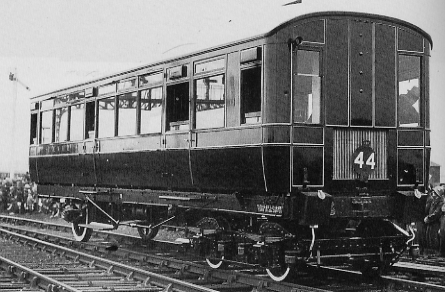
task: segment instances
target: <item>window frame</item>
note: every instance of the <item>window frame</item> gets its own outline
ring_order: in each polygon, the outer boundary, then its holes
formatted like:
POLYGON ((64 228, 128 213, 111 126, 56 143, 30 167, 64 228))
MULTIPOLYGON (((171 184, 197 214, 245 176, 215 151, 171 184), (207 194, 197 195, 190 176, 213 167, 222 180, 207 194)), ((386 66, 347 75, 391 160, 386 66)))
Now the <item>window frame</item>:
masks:
POLYGON ((425 72, 424 63, 425 57, 418 53, 414 53, 402 51, 397 52, 397 79, 396 84, 397 88, 396 95, 397 93, 396 100, 396 106, 397 110, 396 119, 396 124, 398 129, 424 129, 426 124, 425 119, 425 75, 424 77, 425 72), (419 99, 418 103, 419 107, 419 117, 417 126, 412 126, 408 124, 404 127, 400 122, 400 76, 400 56, 407 57, 414 57, 418 58, 419 64, 419 99))
MULTIPOLYGON (((294 87, 293 80, 291 85, 292 87, 291 105, 292 109, 291 120, 293 125, 303 125, 308 126, 312 125, 315 126, 319 126, 324 124, 324 110, 323 101, 324 103, 323 92, 324 87, 323 84, 324 83, 323 76, 323 72, 324 68, 323 63, 323 48, 316 46, 300 45, 296 51, 292 53, 292 57, 295 58, 295 62, 298 62, 298 56, 298 51, 303 51, 318 52, 318 66, 319 64, 318 72, 318 76, 320 81, 319 95, 320 93, 319 102, 319 123, 296 122, 294 119, 294 87)), ((296 69, 298 71, 294 72, 294 68, 291 69, 291 73, 295 80, 299 76, 314 76, 316 75, 305 74, 299 75, 298 70, 298 63, 296 69)))
POLYGON ((227 100, 226 96, 227 84, 227 55, 221 55, 211 58, 198 60, 193 62, 192 95, 193 93, 190 106, 192 110, 191 113, 191 129, 196 130, 219 129, 227 127, 227 100), (224 117, 223 126, 215 127, 209 127, 197 128, 196 126, 197 110, 196 112, 197 100, 197 81, 206 78, 216 77, 217 76, 223 76, 223 80, 224 90, 223 94, 224 100, 224 117), (196 66, 202 64, 209 63, 222 60, 224 64, 221 68, 213 69, 206 71, 202 71, 196 72, 196 66))

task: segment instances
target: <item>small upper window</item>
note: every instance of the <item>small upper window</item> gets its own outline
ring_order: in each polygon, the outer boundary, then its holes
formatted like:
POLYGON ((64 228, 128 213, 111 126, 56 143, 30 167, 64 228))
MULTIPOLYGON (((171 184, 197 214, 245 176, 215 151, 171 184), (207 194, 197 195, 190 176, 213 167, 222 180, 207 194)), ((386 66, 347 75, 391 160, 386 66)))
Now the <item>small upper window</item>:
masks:
POLYGON ((120 91, 132 88, 135 88, 137 85, 137 79, 135 78, 131 78, 133 79, 121 80, 117 85, 117 89, 120 91))
POLYGON ((107 84, 99 87, 98 90, 98 95, 102 95, 116 92, 116 84, 114 83, 110 83, 112 84, 107 84))
POLYGON ((399 55, 398 82, 398 92, 399 96, 398 101, 398 123, 400 127, 420 127, 420 112, 421 108, 420 95, 421 82, 420 71, 421 58, 416 56, 399 55))
POLYGON ((212 71, 220 69, 223 69, 225 65, 225 59, 218 59, 216 60, 203 62, 195 64, 195 69, 194 73, 196 74, 206 72, 212 71))
POLYGON ((161 72, 159 73, 152 73, 140 76, 139 77, 139 86, 153 86, 157 85, 162 84, 163 80, 163 73, 161 72))

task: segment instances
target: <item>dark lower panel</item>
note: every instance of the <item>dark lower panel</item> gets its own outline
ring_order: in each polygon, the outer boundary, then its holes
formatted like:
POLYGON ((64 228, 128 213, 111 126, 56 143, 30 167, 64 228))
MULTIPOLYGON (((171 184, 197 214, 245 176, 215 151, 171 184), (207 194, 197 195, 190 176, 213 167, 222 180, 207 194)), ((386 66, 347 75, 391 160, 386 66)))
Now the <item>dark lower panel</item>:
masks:
POLYGON ((205 191, 219 191, 224 192, 247 191, 264 192, 264 184, 261 151, 260 147, 241 147, 239 148, 205 149, 195 149, 191 151, 191 162, 194 185, 198 190, 205 191))
POLYGON ((149 186, 153 188, 158 188, 167 187, 167 177, 165 168, 164 151, 148 151, 146 152, 116 153, 99 154, 95 156, 96 170, 98 181, 97 185, 102 186, 135 187, 140 188, 149 186))
POLYGON ((265 180, 266 180, 267 191, 271 193, 281 193, 290 192, 290 150, 289 146, 265 146, 263 149, 264 171, 265 180))
MULTIPOLYGON (((238 148, 210 149, 191 150, 191 152, 187 149, 135 152, 56 156, 46 156, 36 159, 37 169, 40 184, 55 184, 89 186, 101 186, 125 188, 135 188, 202 191, 217 192, 265 192, 261 151, 261 147, 240 147, 238 148)), ((274 169, 282 164, 281 152, 274 154, 270 152, 269 161, 274 158, 280 159, 272 170, 276 177, 286 176, 282 169, 274 169)), ((283 169, 288 170, 288 165, 283 169)))

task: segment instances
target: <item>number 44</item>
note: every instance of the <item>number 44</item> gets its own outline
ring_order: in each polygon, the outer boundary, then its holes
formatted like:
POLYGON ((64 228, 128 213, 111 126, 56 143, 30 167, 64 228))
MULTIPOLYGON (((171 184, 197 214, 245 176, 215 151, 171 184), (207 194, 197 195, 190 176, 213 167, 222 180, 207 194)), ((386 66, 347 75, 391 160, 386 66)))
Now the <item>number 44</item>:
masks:
POLYGON ((364 153, 362 150, 357 156, 354 161, 354 163, 359 165, 360 168, 363 168, 363 164, 365 164, 371 167, 371 169, 374 169, 375 167, 375 161, 374 157, 375 153, 371 153, 369 157, 367 159, 365 163, 364 160, 364 153))

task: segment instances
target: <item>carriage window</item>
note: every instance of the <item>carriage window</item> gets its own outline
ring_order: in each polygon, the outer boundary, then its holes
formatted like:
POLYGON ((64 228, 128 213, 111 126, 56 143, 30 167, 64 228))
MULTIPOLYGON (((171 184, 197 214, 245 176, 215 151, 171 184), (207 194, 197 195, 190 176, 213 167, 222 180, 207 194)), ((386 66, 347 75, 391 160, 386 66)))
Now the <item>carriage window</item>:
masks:
POLYGON ((98 117, 98 137, 100 138, 107 137, 111 137, 115 136, 115 97, 102 99, 98 101, 98 110, 99 108, 98 117))
POLYGON ((119 111, 118 112, 118 136, 132 135, 136 135, 136 129, 137 107, 137 92, 134 92, 125 94, 118 96, 119 111))
POLYGON ((421 58, 419 57, 413 56, 399 55, 398 84, 398 91, 399 95, 398 102, 398 122, 400 127, 420 127, 420 112, 421 108, 420 101, 420 88, 421 84, 420 75, 420 64, 421 58))
POLYGON ((293 108, 293 121, 299 123, 316 124, 320 123, 320 116, 321 104, 320 100, 321 92, 321 79, 319 75, 320 68, 319 61, 319 52, 315 51, 310 51, 298 50, 297 53, 297 64, 296 62, 297 69, 294 73, 293 108))
POLYGON ((225 115, 224 81, 224 75, 217 75, 219 76, 207 77, 196 80, 194 85, 195 91, 195 103, 196 129, 224 127, 225 115))
POLYGON ((85 115, 85 138, 90 139, 95 138, 95 102, 88 102, 87 104, 86 102, 85 115))
POLYGON ((140 120, 141 118, 140 132, 141 134, 150 133, 161 133, 161 125, 162 103, 162 87, 158 87, 141 91, 141 111, 140 120))
POLYGON ((70 140, 73 141, 82 140, 83 138, 84 114, 84 105, 83 103, 75 105, 72 105, 70 109, 70 121, 71 119, 70 126, 70 140))
POLYGON ((241 123, 246 124, 256 123, 261 122, 261 66, 256 66, 241 70, 241 123))
POLYGON ((30 125, 31 123, 30 132, 30 144, 32 145, 36 145, 37 143, 37 127, 38 115, 37 113, 33 113, 32 115, 31 113, 31 120, 30 125))
POLYGON ((182 83, 173 85, 167 87, 166 114, 166 130, 183 130, 188 129, 189 119, 189 83, 182 83))
POLYGON ((161 72, 162 73, 149 74, 143 75, 139 77, 139 85, 142 86, 149 86, 158 85, 162 83, 163 81, 163 73, 161 72))
POLYGON ((55 132, 55 142, 63 142, 68 140, 68 131, 69 111, 69 107, 63 107, 65 108, 60 108, 55 110, 54 124, 55 132))
POLYGON ((115 92, 116 90, 116 85, 115 83, 111 83, 111 84, 104 85, 99 87, 98 90, 98 95, 101 95, 115 92))
POLYGON ((136 87, 137 83, 137 79, 135 78, 131 79, 118 81, 120 82, 117 85, 119 91, 136 87))
POLYGON ((41 143, 44 144, 51 143, 52 141, 53 118, 53 112, 51 109, 50 111, 46 111, 41 113, 41 125, 40 129, 41 133, 41 143))

